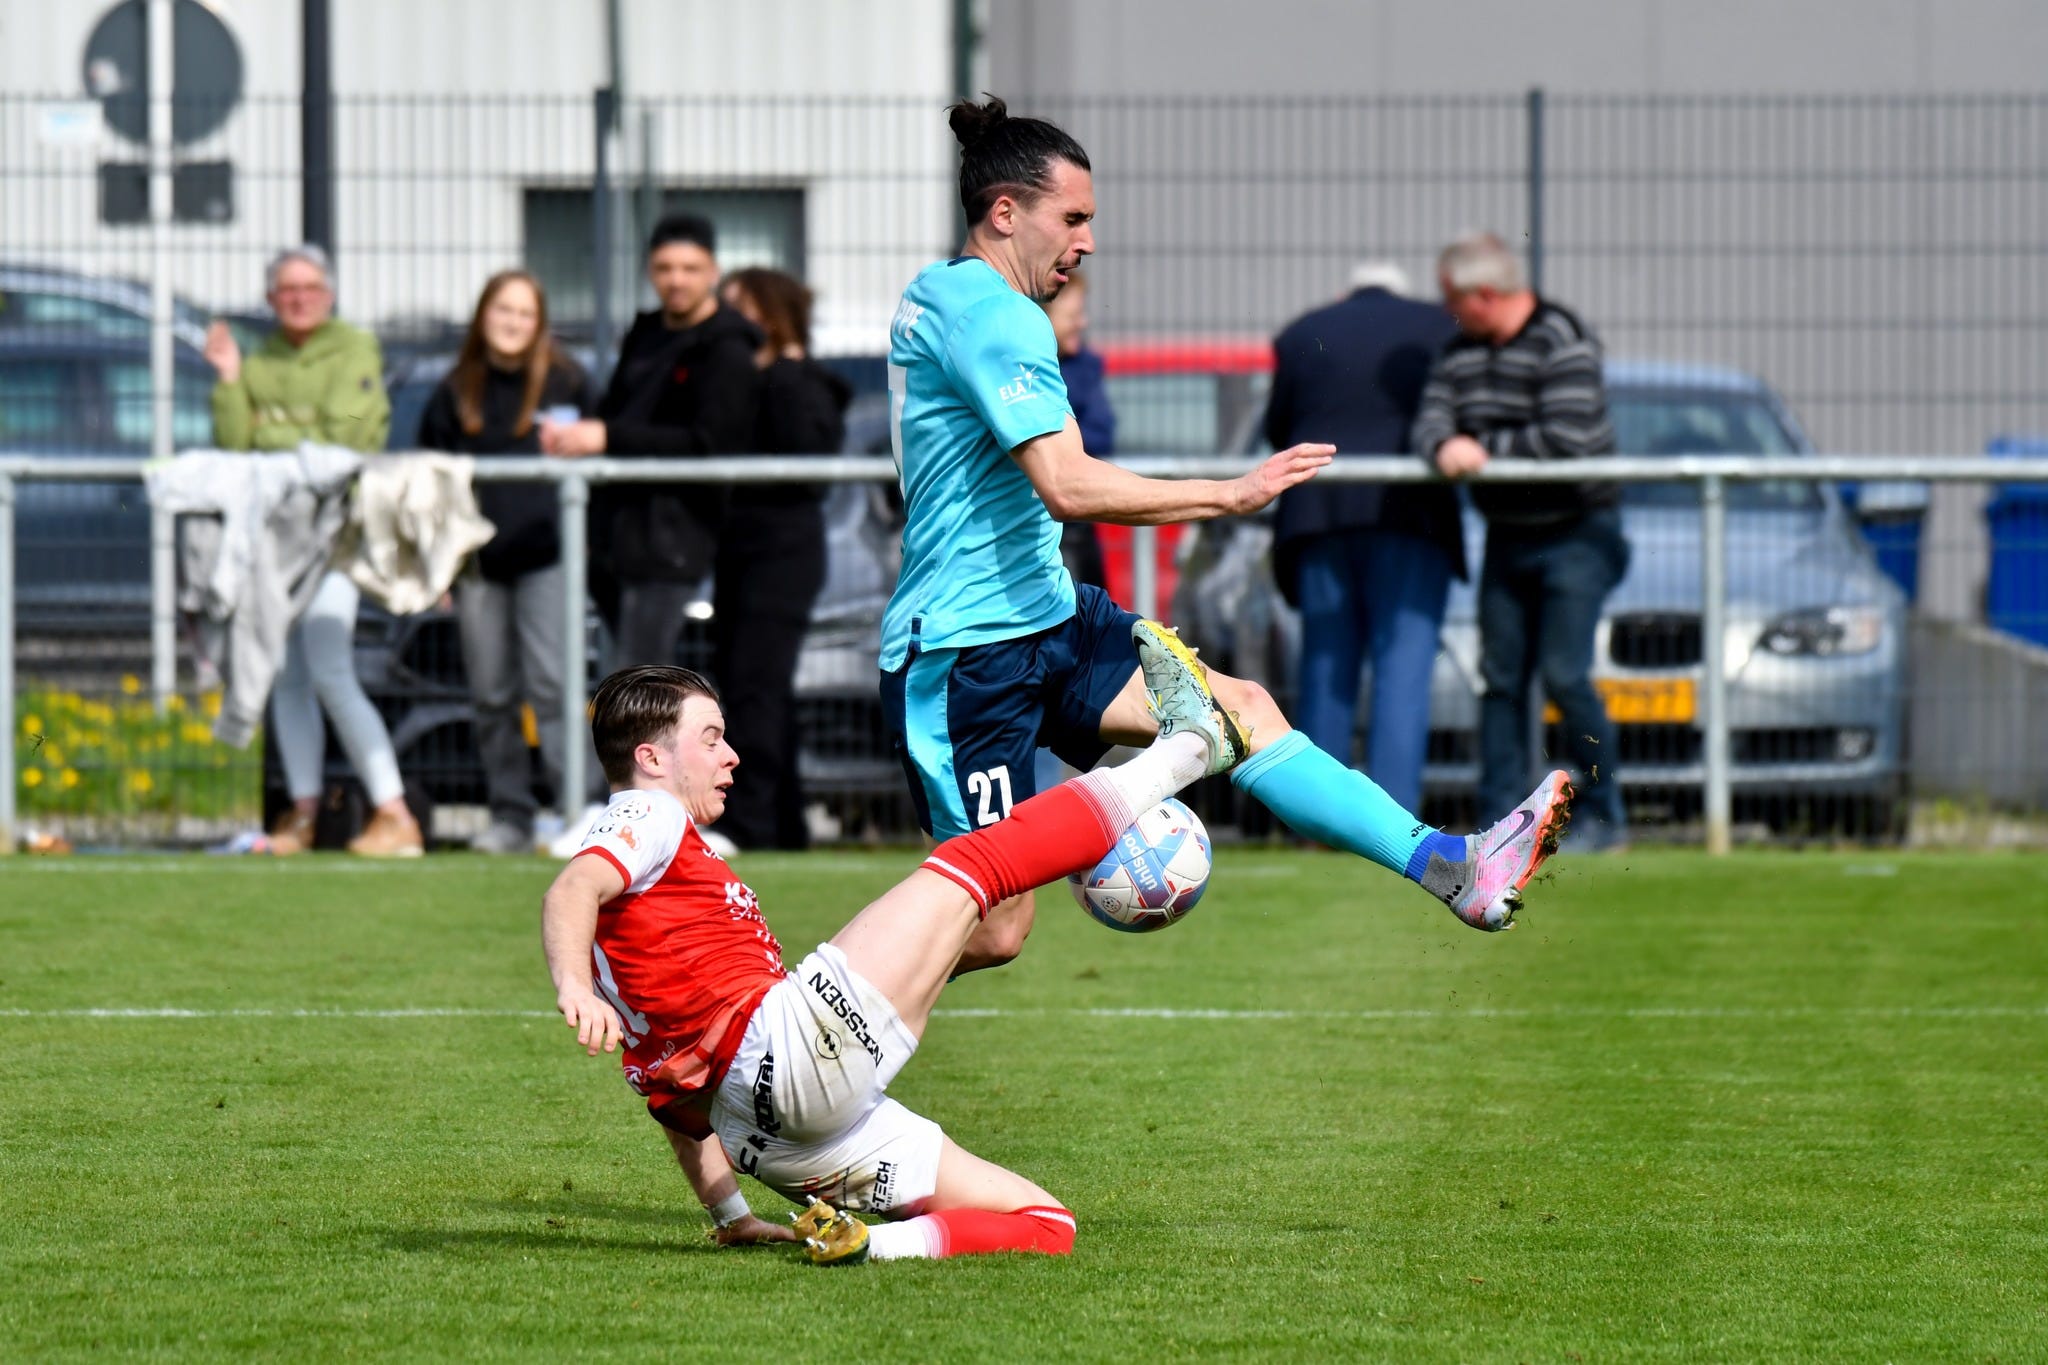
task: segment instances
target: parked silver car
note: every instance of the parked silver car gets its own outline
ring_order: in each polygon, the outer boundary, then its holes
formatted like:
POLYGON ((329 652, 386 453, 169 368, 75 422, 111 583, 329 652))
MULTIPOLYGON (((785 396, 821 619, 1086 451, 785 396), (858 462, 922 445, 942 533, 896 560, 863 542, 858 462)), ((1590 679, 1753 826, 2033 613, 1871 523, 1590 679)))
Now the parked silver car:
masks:
MULTIPOLYGON (((1895 827, 1903 784, 1902 746, 1907 638, 1905 597, 1877 564, 1835 486, 1824 482, 1731 483, 1728 495, 1728 609, 1725 639, 1733 788, 1742 811, 1785 827, 1809 822, 1880 834, 1895 827)), ((1696 484, 1627 484, 1622 509, 1633 562, 1597 627, 1594 674, 1617 726, 1616 766, 1636 818, 1696 808, 1704 775, 1698 712, 1702 672, 1700 520, 1696 484)), ((1608 363, 1609 405, 1622 451, 1645 455, 1780 455, 1809 453, 1813 448, 1783 402, 1760 379, 1728 369, 1643 362, 1608 363)), ((1284 694, 1293 692, 1300 623, 1274 590, 1264 556, 1271 534, 1260 522, 1241 522, 1207 529, 1191 549, 1175 611, 1192 636, 1234 670, 1270 678, 1284 694)), ((1440 801, 1468 799, 1476 784, 1480 645, 1472 584, 1452 588, 1433 685, 1425 791, 1440 801)), ((1464 527, 1471 563, 1482 560, 1485 523, 1468 507, 1464 527)))

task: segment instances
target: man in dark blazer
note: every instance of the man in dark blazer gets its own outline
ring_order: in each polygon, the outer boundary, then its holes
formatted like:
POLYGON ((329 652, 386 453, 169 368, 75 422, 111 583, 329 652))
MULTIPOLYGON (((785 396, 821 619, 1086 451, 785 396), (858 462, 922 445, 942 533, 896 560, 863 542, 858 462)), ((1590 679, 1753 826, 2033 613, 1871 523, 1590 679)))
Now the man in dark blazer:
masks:
MULTIPOLYGON (((1362 661, 1372 662, 1371 719, 1364 768, 1397 804, 1418 810, 1429 723, 1430 685, 1451 578, 1467 576, 1457 494, 1446 485, 1385 485, 1315 481, 1286 492, 1278 506, 1273 565, 1280 590, 1302 613, 1301 690, 1295 722, 1319 748, 1351 761, 1362 661)), ((1265 431, 1276 449, 1304 441, 1333 442, 1341 455, 1409 454, 1409 434, 1433 360, 1456 332, 1456 324, 1442 308, 1401 297, 1407 282, 1397 266, 1371 262, 1358 268, 1349 296, 1297 319, 1275 338, 1276 366, 1265 431)))

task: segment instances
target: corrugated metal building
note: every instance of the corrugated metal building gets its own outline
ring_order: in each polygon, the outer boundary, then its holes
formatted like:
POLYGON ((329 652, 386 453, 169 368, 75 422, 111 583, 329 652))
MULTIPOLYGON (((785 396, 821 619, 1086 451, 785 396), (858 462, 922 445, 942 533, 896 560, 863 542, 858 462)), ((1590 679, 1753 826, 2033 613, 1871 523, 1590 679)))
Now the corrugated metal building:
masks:
MULTIPOLYGON (((617 185, 622 292, 636 287, 634 226, 669 204, 709 208, 722 222, 727 266, 769 261, 806 272, 821 293, 821 328, 828 338, 880 335, 903 283, 954 235, 949 138, 938 113, 952 89, 953 9, 948 0, 894 0, 885 6, 754 0, 744 4, 627 0, 354 0, 330 6, 337 179, 334 213, 343 311, 378 326, 465 316, 491 270, 529 260, 555 285, 558 316, 588 316, 596 89, 610 79, 609 13, 617 13, 623 113, 610 149, 617 185), (847 100, 862 100, 863 117, 843 118, 847 100)), ((141 163, 145 149, 100 124, 88 95, 87 44, 112 5, 4 0, 0 8, 0 148, 8 190, 0 198, 0 258, 138 276, 147 260, 147 227, 100 222, 100 163, 141 163)), ((206 308, 259 308, 265 257, 300 236, 300 5, 280 0, 218 0, 203 7, 231 35, 243 69, 242 97, 217 131, 179 150, 181 159, 229 163, 232 218, 176 228, 176 288, 206 308)))

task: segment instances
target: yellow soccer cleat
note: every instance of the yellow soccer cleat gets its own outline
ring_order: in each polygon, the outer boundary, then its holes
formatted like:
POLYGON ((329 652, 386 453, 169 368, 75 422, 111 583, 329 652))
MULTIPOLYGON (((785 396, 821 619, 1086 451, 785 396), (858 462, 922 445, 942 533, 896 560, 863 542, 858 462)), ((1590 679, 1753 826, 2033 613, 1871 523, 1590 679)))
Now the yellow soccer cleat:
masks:
POLYGON ((794 1232, 799 1240, 807 1240, 815 1236, 838 1216, 837 1210, 825 1201, 813 1196, 809 1205, 801 1214, 793 1213, 789 1215, 794 1232))
POLYGON ((839 1266, 860 1264, 868 1259, 870 1247, 870 1232, 867 1224, 846 1211, 834 1211, 815 1202, 813 1208, 825 1207, 830 1217, 823 1224, 804 1236, 805 1255, 812 1264, 823 1266, 839 1266))
POLYGON ((1235 714, 1226 711, 1215 697, 1206 669, 1173 629, 1155 621, 1140 620, 1131 627, 1151 708, 1163 736, 1191 729, 1203 737, 1208 753, 1208 773, 1213 776, 1227 771, 1248 756, 1248 736, 1235 714))

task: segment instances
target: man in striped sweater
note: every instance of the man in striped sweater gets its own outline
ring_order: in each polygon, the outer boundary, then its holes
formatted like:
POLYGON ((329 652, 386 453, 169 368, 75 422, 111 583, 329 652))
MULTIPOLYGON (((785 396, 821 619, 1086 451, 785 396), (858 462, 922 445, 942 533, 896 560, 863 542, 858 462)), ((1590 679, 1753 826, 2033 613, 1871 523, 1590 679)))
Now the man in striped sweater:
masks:
MULTIPOLYGON (((1472 499, 1490 527, 1478 593, 1482 680, 1479 815, 1481 827, 1514 808, 1530 764, 1527 720, 1530 683, 1537 674, 1561 715, 1566 755, 1579 772, 1579 801, 1591 847, 1612 846, 1625 832, 1612 724, 1590 678, 1595 630, 1606 598, 1623 576, 1629 560, 1614 483, 1589 479, 1568 483, 1472 485, 1472 499)), ((1477 471, 1495 460, 1574 460, 1611 455, 1616 442, 1607 414, 1600 343, 1584 322, 1530 289, 1516 254, 1493 233, 1463 235, 1441 253, 1438 268, 1443 298, 1461 330, 1438 357, 1425 387, 1413 434, 1414 448, 1453 480, 1477 471)))

